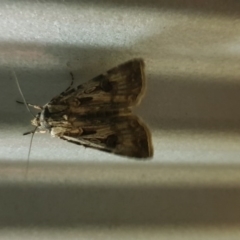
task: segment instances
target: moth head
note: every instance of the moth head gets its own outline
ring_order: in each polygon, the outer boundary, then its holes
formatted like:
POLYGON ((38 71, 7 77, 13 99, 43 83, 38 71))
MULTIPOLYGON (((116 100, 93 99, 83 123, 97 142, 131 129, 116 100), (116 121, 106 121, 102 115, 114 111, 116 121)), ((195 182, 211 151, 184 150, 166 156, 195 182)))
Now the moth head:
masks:
POLYGON ((41 126, 40 121, 40 114, 39 112, 33 120, 31 120, 31 124, 34 126, 38 127, 41 126))

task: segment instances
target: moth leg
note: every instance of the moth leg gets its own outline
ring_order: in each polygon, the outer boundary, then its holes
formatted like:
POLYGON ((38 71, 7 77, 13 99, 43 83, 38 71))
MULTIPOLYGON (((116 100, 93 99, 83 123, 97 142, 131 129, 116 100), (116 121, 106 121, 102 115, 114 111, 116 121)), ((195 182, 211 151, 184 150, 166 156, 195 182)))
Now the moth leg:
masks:
POLYGON ((71 80, 70 86, 68 88, 70 89, 72 87, 74 80, 74 76, 72 72, 70 72, 71 80))
MULTIPOLYGON (((36 109, 41 110, 44 108, 42 106, 30 104, 31 103, 27 103, 28 106, 31 107, 32 107, 36 109)), ((20 104, 26 104, 24 102, 20 101, 15 101, 20 104)))
POLYGON ((62 97, 67 95, 71 93, 72 91, 76 91, 71 87, 73 86, 74 78, 73 74, 74 73, 70 72, 71 80, 71 82, 69 86, 59 95, 53 98, 52 101, 57 101, 62 98, 62 97))
POLYGON ((29 131, 22 134, 25 135, 34 134, 35 132, 35 130, 31 130, 33 131, 29 131))
POLYGON ((44 130, 35 130, 37 129, 33 130, 23 133, 23 135, 26 135, 38 133, 45 133, 48 131, 44 130))
POLYGON ((74 77, 72 72, 70 72, 71 79, 71 83, 70 84, 67 88, 67 89, 63 91, 63 93, 67 92, 72 88, 74 80, 74 77))

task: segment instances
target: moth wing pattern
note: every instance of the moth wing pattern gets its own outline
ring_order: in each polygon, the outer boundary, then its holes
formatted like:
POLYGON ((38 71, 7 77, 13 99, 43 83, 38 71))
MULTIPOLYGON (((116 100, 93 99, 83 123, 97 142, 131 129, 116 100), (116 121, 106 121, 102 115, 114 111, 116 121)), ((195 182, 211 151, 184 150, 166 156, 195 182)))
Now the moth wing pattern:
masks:
POLYGON ((58 109, 68 109, 70 112, 85 115, 100 111, 108 111, 111 109, 115 109, 131 107, 137 105, 140 101, 145 89, 144 61, 141 59, 134 59, 132 60, 113 68, 105 73, 98 76, 80 85, 75 89, 71 89, 52 99, 48 105, 50 106, 50 112, 60 111, 58 109))
POLYGON ((104 151, 113 153, 119 155, 137 158, 147 158, 152 157, 153 151, 150 132, 144 123, 140 121, 138 117, 134 115, 130 115, 126 116, 114 116, 110 118, 89 119, 85 119, 74 117, 67 119, 71 126, 70 128, 58 128, 52 129, 54 135, 58 135, 62 139, 66 140, 70 142, 104 151))
POLYGON ((48 103, 42 107, 42 110, 32 122, 33 125, 38 127, 42 130, 46 129, 50 131, 51 135, 73 143, 124 156, 136 158, 149 158, 153 156, 153 149, 150 132, 146 125, 136 116, 132 114, 131 108, 139 103, 144 93, 145 87, 144 60, 140 59, 133 59, 114 68, 80 85, 76 88, 70 87, 59 95, 55 97, 48 103))

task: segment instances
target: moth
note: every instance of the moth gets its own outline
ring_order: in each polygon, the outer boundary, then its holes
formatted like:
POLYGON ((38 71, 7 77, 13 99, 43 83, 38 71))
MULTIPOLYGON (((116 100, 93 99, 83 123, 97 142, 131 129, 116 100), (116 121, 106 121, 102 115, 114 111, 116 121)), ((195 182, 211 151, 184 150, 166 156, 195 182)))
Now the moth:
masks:
POLYGON ((153 157, 153 149, 150 132, 148 128, 137 116, 132 113, 132 107, 136 106, 140 102, 145 90, 145 85, 144 62, 142 59, 133 59, 114 68, 76 87, 72 87, 73 83, 73 76, 71 85, 64 91, 60 95, 56 96, 49 102, 43 106, 39 106, 28 104, 27 105, 40 110, 31 122, 36 128, 29 133, 41 132, 42 133, 48 132, 54 137, 58 137, 69 142, 123 156, 141 159, 153 157))

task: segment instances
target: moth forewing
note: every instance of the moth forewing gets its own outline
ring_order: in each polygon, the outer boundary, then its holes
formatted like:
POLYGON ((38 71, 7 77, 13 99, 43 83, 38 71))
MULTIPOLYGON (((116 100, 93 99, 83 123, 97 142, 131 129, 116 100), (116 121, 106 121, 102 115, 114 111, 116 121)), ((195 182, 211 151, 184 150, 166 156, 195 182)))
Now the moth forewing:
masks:
MULTIPOLYGON (((116 67, 108 71, 106 75, 103 76, 105 76, 105 80, 104 81, 108 82, 114 86, 113 89, 115 86, 115 92, 113 91, 115 94, 114 99, 116 103, 119 102, 119 103, 123 102, 129 105, 129 106, 133 106, 137 105, 140 101, 142 97, 145 90, 145 80, 144 65, 144 61, 141 59, 134 59, 134 60, 127 62, 116 67)), ((99 77, 94 78, 98 80, 99 77)), ((103 75, 100 75, 100 79, 101 77, 103 75)))
POLYGON ((58 96, 54 97, 50 102, 43 107, 43 109, 32 122, 36 126, 42 130, 49 130, 52 136, 59 137, 70 142, 112 153, 119 155, 137 158, 149 158, 153 156, 153 150, 150 132, 145 124, 136 116, 132 114, 131 108, 140 102, 145 89, 145 84, 144 63, 142 59, 133 59, 110 70, 75 88, 70 87, 58 96))

